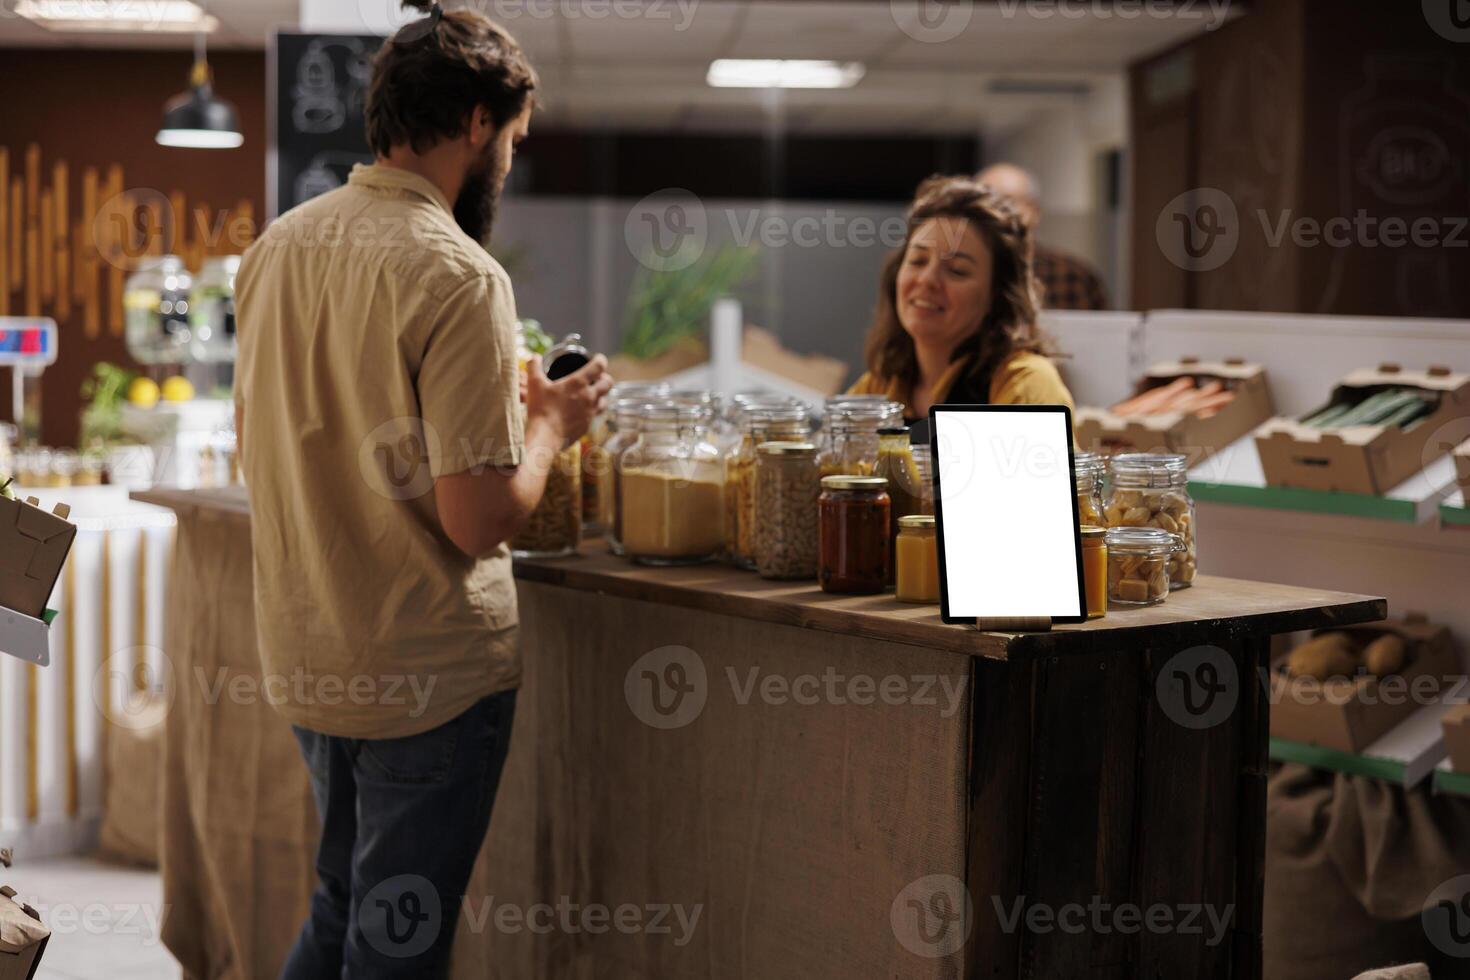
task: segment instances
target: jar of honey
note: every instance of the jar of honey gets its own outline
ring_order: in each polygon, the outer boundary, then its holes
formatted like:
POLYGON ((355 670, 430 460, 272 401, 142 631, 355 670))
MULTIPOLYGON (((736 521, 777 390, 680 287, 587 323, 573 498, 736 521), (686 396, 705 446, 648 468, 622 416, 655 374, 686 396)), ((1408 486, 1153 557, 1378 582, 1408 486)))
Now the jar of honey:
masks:
POLYGON ((920 603, 937 603, 939 598, 938 560, 936 522, 934 515, 916 515, 901 516, 895 544, 896 558, 896 598, 901 601, 920 603))
POLYGON ((1101 618, 1105 616, 1108 602, 1108 552, 1105 539, 1107 528, 1087 524, 1080 529, 1087 619, 1101 618))
POLYGON ((890 502, 885 478, 871 476, 835 475, 822 478, 818 518, 819 540, 819 582, 824 592, 870 595, 884 590, 889 563, 890 502))

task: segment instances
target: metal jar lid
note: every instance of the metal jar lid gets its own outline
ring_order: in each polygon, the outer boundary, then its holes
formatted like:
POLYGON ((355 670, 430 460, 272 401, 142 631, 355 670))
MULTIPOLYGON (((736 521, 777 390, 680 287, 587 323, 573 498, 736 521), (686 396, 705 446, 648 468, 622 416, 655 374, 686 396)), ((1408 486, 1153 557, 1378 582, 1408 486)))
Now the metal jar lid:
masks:
POLYGON ((591 353, 581 342, 580 334, 573 333, 568 335, 559 343, 549 349, 543 359, 544 370, 548 378, 554 381, 559 380, 575 372, 590 363, 591 353))
POLYGON ((1084 539, 1102 539, 1106 534, 1108 529, 1104 527, 1093 525, 1082 525, 1080 529, 1080 536, 1084 539))
POLYGON ((932 515, 916 514, 914 515, 907 515, 899 518, 898 523, 900 529, 934 529, 936 525, 936 518, 932 515))
POLYGON ((1123 526, 1108 529, 1104 539, 1110 553, 1121 553, 1152 556, 1169 554, 1182 549, 1182 542, 1179 536, 1159 528, 1123 526))
POLYGON ((760 443, 755 449, 759 454, 768 455, 804 455, 816 454, 818 447, 814 444, 805 442, 787 441, 775 441, 760 443))
POLYGON ((865 491, 873 492, 886 490, 889 481, 884 477, 837 474, 823 477, 821 483, 822 489, 865 491))

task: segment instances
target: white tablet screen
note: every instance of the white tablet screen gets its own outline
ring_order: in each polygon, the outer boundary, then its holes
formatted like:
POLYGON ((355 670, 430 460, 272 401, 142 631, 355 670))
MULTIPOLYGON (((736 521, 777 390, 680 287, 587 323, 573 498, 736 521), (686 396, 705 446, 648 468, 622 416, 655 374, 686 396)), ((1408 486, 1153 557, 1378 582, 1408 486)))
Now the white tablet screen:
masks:
POLYGON ((931 412, 939 538, 942 615, 947 621, 991 617, 1049 616, 1055 621, 1084 621, 1086 613, 1073 467, 1070 411, 1065 406, 936 406, 931 412))

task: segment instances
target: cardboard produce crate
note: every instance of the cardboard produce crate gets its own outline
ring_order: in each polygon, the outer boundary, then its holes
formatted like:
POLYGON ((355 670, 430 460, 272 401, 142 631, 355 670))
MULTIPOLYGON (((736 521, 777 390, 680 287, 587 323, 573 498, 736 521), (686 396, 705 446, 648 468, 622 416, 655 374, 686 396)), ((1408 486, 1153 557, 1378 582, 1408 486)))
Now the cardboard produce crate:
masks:
POLYGON ((15 901, 15 891, 8 887, 0 887, 0 980, 31 980, 35 975, 43 953, 49 940, 50 932, 42 923, 39 915, 34 909, 15 901))
POLYGON ((41 510, 35 497, 24 501, 0 497, 0 606, 36 619, 42 618, 46 610, 46 604, 76 535, 76 527, 66 520, 70 511, 66 504, 58 504, 51 513, 41 510))
POLYGON ((1197 386, 1217 380, 1236 396, 1232 402, 1206 418, 1191 412, 1175 411, 1149 415, 1119 415, 1109 409, 1081 407, 1074 414, 1074 434, 1081 450, 1104 453, 1125 452, 1166 452, 1187 454, 1192 465, 1239 439, 1270 418, 1273 410, 1264 368, 1237 358, 1207 362, 1194 357, 1183 357, 1178 361, 1155 364, 1145 374, 1130 399, 1184 377, 1192 378, 1197 386))
POLYGON ((1470 440, 1466 440, 1454 449, 1453 456, 1456 469, 1457 482, 1465 498, 1467 506, 1470 506, 1470 440))
POLYGON ((1368 673, 1325 681, 1287 676, 1285 657, 1276 663, 1269 677, 1271 736, 1357 754, 1424 706, 1415 700, 1416 682, 1422 691, 1428 683, 1419 678, 1437 678, 1433 691, 1439 696, 1455 691, 1463 671, 1447 627, 1429 623, 1421 614, 1411 613, 1400 619, 1318 631, 1314 635, 1331 632, 1350 632, 1361 646, 1384 634, 1395 634, 1404 641, 1408 660, 1401 673, 1381 679, 1368 673))
POLYGON ((1470 704, 1460 704, 1454 708, 1441 719, 1444 732, 1446 747, 1453 770, 1458 773, 1470 774, 1470 704))
POLYGON ((1255 439, 1267 485, 1381 496, 1422 470, 1428 464, 1448 451, 1428 444, 1445 423, 1470 416, 1470 376, 1435 365, 1423 371, 1407 371, 1394 364, 1383 364, 1379 368, 1354 372, 1338 383, 1329 402, 1303 417, 1308 418, 1342 402, 1359 402, 1385 389, 1400 387, 1418 388, 1438 398, 1432 412, 1403 427, 1396 425, 1355 425, 1339 428, 1315 428, 1295 419, 1277 418, 1258 428, 1255 439))

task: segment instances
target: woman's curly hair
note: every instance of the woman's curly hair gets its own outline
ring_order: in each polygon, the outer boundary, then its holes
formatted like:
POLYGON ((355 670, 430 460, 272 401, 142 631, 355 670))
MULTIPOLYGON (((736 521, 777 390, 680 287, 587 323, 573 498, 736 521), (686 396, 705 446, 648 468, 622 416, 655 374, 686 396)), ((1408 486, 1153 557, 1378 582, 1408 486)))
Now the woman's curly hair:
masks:
POLYGON ((1037 292, 1032 269, 1032 239, 1026 224, 1001 194, 967 177, 935 176, 922 182, 906 215, 906 232, 903 245, 888 257, 882 269, 879 295, 873 323, 866 338, 865 359, 872 376, 885 383, 896 379, 911 391, 918 380, 918 365, 913 339, 899 321, 896 295, 898 274, 913 235, 925 222, 938 217, 964 218, 979 233, 993 256, 991 306, 974 330, 953 352, 952 362, 970 359, 965 379, 975 384, 985 382, 1006 358, 1017 352, 1051 353, 1051 345, 1037 324, 1037 292))

